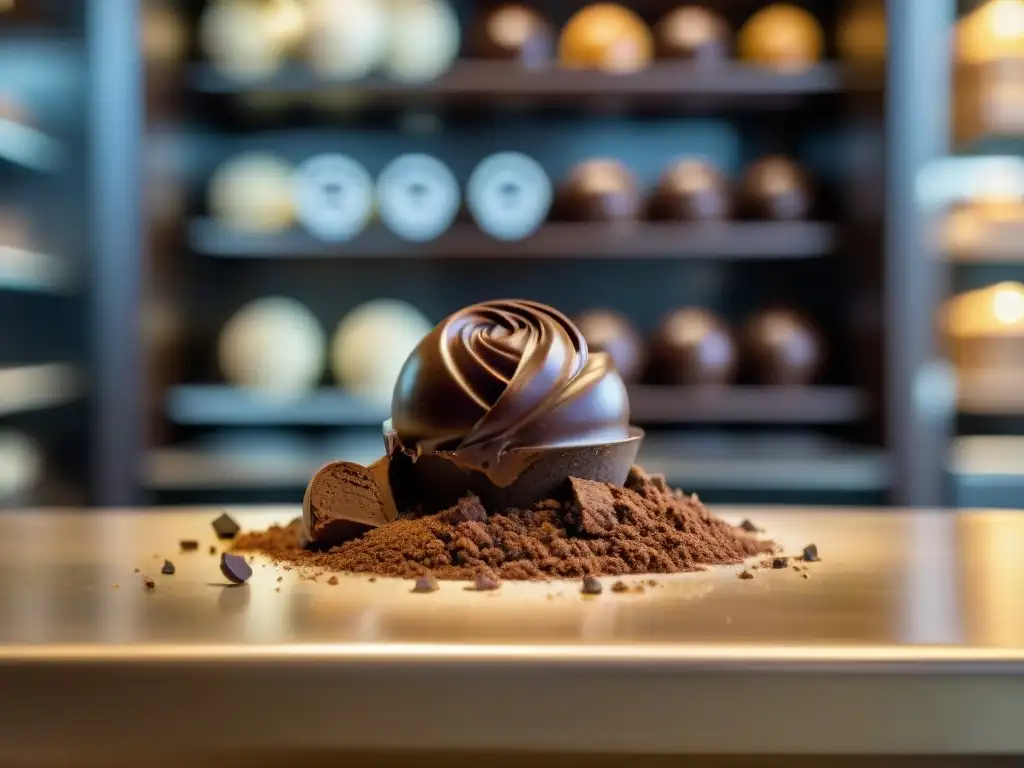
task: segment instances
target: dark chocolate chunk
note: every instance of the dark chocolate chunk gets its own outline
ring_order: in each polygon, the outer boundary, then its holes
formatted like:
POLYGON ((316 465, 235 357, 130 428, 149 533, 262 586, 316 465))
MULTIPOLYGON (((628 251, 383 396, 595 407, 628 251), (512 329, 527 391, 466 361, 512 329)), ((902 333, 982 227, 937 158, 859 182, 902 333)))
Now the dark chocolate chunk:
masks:
POLYGON ((587 595, 594 595, 601 594, 603 590, 603 586, 600 580, 593 576, 585 576, 582 581, 581 593, 587 595))
POLYGON ((573 516, 579 529, 583 533, 594 536, 606 536, 613 532, 619 522, 615 509, 615 499, 609 484, 571 477, 570 482, 575 503, 573 507, 573 516))
POLYGON ((744 519, 739 526, 742 530, 752 533, 763 531, 751 521, 748 519, 744 519))
POLYGON ((783 569, 788 567, 789 563, 789 557, 779 556, 781 557, 775 557, 772 561, 772 569, 783 569))
POLYGON ((611 591, 617 593, 623 593, 629 591, 629 586, 624 582, 620 580, 614 582, 611 588, 611 591))
POLYGON ((198 541, 194 539, 182 539, 179 543, 180 549, 183 551, 194 551, 198 549, 199 545, 198 541))
POLYGON ((154 589, 156 585, 153 579, 148 577, 143 578, 143 582, 145 589, 150 590, 154 589))
POLYGON ((218 538, 225 539, 233 539, 241 529, 238 523, 228 515, 224 513, 212 522, 212 525, 218 538))
POLYGON ((744 570, 738 574, 738 578, 744 580, 749 580, 754 578, 754 576, 749 570, 744 570))
POLYGON ((363 535, 368 531, 394 520, 397 516, 387 477, 387 465, 389 460, 385 458, 375 463, 369 468, 350 462, 334 462, 320 469, 314 476, 307 487, 303 504, 304 528, 312 543, 321 548, 328 548, 363 535))
POLYGON ((252 575, 252 569, 248 562, 242 557, 228 553, 222 553, 221 557, 220 566, 221 571, 228 580, 236 584, 241 584, 246 582, 252 575))
POLYGON ((328 579, 327 583, 332 586, 337 585, 339 584, 339 580, 336 576, 332 576, 328 579))
POLYGON ((427 593, 436 591, 440 588, 437 580, 431 573, 418 578, 416 581, 412 591, 415 593, 427 593))
POLYGON ((500 587, 500 583, 490 576, 484 573, 477 573, 475 580, 475 589, 478 591, 490 591, 498 589, 500 587))
POLYGON ((808 562, 818 562, 820 559, 817 546, 813 543, 806 546, 802 551, 801 560, 808 562))
POLYGON ((161 573, 164 575, 171 575, 175 574, 176 570, 175 565, 170 561, 165 559, 163 564, 161 568, 161 573))

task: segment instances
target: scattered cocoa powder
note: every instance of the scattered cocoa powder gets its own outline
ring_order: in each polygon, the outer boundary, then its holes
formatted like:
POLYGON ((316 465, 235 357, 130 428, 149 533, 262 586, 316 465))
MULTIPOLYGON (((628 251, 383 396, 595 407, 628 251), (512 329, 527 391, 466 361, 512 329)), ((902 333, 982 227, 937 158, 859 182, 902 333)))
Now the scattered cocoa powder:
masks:
POLYGON ((415 511, 406 512, 399 519, 325 552, 305 549, 301 522, 238 535, 232 546, 239 550, 258 550, 276 560, 317 569, 415 578, 429 573, 440 579, 474 579, 515 580, 697 571, 711 565, 738 564, 750 557, 774 551, 774 546, 712 515, 697 497, 669 487, 663 478, 634 467, 624 487, 573 478, 567 500, 543 500, 528 510, 508 509, 488 513, 475 496, 464 497, 453 507, 437 514, 422 516, 415 511))

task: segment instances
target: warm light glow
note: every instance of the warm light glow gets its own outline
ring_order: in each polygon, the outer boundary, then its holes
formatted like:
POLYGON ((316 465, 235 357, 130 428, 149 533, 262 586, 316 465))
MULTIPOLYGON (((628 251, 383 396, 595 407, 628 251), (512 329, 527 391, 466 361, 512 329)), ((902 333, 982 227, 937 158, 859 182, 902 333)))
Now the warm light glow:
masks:
POLYGON ((982 63, 1011 57, 1024 56, 1024 0, 992 0, 964 17, 958 24, 958 52, 960 60, 970 63, 982 63))
POLYGON ((989 28, 994 35, 1003 39, 1015 40, 1024 38, 1024 0, 992 0, 989 5, 990 9, 987 18, 989 28))
POLYGON ((1006 325, 1012 325, 1024 321, 1024 288, 1017 284, 1010 284, 996 289, 992 301, 992 312, 997 321, 1006 325))

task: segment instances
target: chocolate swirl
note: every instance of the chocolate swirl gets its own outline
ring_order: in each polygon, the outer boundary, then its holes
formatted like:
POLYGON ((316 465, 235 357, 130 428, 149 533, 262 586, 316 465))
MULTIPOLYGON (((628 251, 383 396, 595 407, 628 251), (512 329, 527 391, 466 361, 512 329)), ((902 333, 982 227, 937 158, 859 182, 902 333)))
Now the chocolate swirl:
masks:
POLYGON ((532 447, 554 448, 620 441, 629 437, 629 403, 624 383, 609 357, 603 353, 589 354, 583 335, 567 317, 543 304, 518 299, 479 303, 452 314, 425 337, 406 361, 395 388, 392 404, 392 421, 400 447, 414 456, 443 452, 461 466, 483 472, 499 486, 514 482, 523 465, 508 453, 509 449, 532 447))

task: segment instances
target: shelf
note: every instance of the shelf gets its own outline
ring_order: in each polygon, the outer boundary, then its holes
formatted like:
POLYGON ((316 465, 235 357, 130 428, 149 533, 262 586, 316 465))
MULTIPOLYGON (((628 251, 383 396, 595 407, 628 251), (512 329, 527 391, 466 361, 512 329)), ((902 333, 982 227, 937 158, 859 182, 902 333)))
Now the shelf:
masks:
MULTIPOLYGON (((708 423, 803 424, 834 424, 855 422, 867 413, 867 399, 859 390, 843 387, 753 387, 701 388, 638 386, 630 389, 633 421, 639 424, 708 423)), ((340 390, 326 388, 313 392, 299 400, 280 400, 232 386, 176 386, 168 393, 167 408, 170 418, 180 425, 203 426, 262 426, 307 425, 379 427, 389 416, 387 406, 366 403, 340 390)))
POLYGON ((71 287, 68 271, 61 260, 53 256, 11 247, 0 245, 0 291, 8 290, 50 293, 59 293, 67 290, 71 287))
POLYGON ((613 75, 592 71, 579 71, 556 68, 532 71, 504 62, 463 60, 434 81, 415 85, 395 82, 378 75, 355 81, 325 81, 303 66, 290 66, 271 77, 253 82, 225 77, 208 65, 195 66, 190 80, 195 91, 209 94, 228 95, 253 93, 304 94, 335 89, 353 97, 355 102, 391 102, 404 106, 419 98, 504 100, 513 97, 558 101, 586 99, 590 97, 625 97, 631 99, 654 99, 664 106, 667 97, 749 101, 750 97, 787 98, 836 93, 845 88, 841 67, 827 62, 800 73, 785 74, 735 63, 718 68, 700 67, 685 63, 658 63, 637 74, 613 75))
POLYGON ((167 398, 167 408, 170 419, 181 425, 261 426, 300 425, 369 426, 380 428, 389 415, 389 406, 369 404, 341 390, 325 388, 308 394, 299 400, 279 399, 256 392, 228 386, 180 386, 172 388, 167 398))
POLYGON ((708 423, 791 424, 836 424, 856 422, 868 414, 868 399, 864 393, 852 387, 774 387, 740 386, 722 388, 635 386, 630 388, 632 418, 637 424, 708 423))
POLYGON ((961 263, 996 264, 1011 263, 1024 264, 1024 206, 1020 206, 1021 218, 993 219, 971 209, 955 212, 947 218, 943 247, 950 260, 961 263))
MULTIPOLYGON (((885 490, 891 481, 885 452, 855 447, 838 441, 815 437, 753 436, 742 438, 679 438, 659 436, 646 439, 638 461, 648 471, 665 474, 670 483, 692 490, 762 490, 867 492, 885 490)), ((337 449, 303 450, 295 447, 260 451, 253 446, 233 453, 196 444, 150 450, 144 471, 148 488, 160 491, 241 490, 303 488, 318 468, 332 459, 369 463, 382 455, 382 440, 372 438, 337 449)))
POLYGON ((66 364, 52 363, 48 364, 21 366, 0 366, 0 416, 43 409, 68 403, 80 396, 83 390, 82 379, 74 367, 66 364))
POLYGON ((59 144, 48 136, 36 129, 10 120, 0 118, 0 161, 5 161, 27 169, 46 173, 54 171, 58 167, 62 153, 59 144))
POLYGON ((957 406, 960 414, 978 416, 1003 416, 1024 415, 1024 390, 1021 386, 1022 372, 1013 370, 1003 372, 959 373, 957 383, 957 406))
POLYGON ((625 226, 549 222, 530 238, 514 242, 497 241, 470 224, 458 224, 435 240, 425 243, 409 243, 380 228, 368 230, 350 243, 326 243, 298 228, 275 234, 245 234, 226 229, 211 219, 198 219, 190 225, 190 243, 195 252, 211 256, 238 258, 498 258, 666 258, 795 259, 822 256, 833 249, 835 242, 834 226, 817 222, 732 222, 716 224, 639 223, 625 226))
POLYGON ((1024 497, 1024 436, 962 436, 953 441, 949 452, 948 469, 953 477, 954 493, 957 506, 1019 508, 1024 497))

